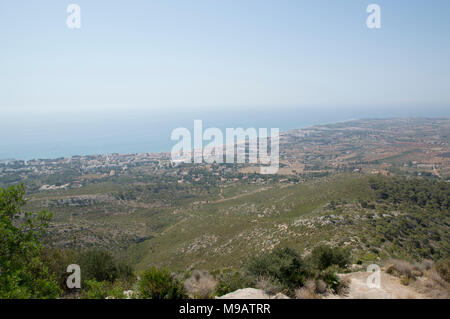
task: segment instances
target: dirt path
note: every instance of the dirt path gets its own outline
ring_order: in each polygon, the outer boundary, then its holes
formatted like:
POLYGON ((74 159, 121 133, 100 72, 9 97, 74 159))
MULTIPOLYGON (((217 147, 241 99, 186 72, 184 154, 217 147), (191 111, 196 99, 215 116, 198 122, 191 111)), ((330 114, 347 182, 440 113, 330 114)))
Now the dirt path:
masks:
POLYGON ((271 189, 273 188, 271 187, 262 187, 264 188, 257 189, 253 191, 245 193, 243 193, 230 197, 224 198, 222 194, 222 198, 218 200, 209 202, 208 204, 213 204, 222 202, 236 199, 255 194, 261 192, 271 189))
POLYGON ((201 208, 202 205, 208 205, 237 199, 255 194, 261 192, 269 190, 273 188, 274 187, 264 187, 248 192, 244 192, 240 194, 230 197, 224 197, 222 189, 220 191, 219 195, 220 199, 213 201, 198 201, 191 203, 191 207, 196 209, 201 208))
POLYGON ((381 272, 380 288, 368 288, 366 281, 370 273, 366 272, 355 272, 341 275, 341 278, 349 278, 351 281, 348 294, 343 297, 329 296, 330 299, 336 298, 355 299, 425 299, 429 297, 420 293, 410 286, 401 285, 399 278, 394 277, 389 275, 384 272, 381 272))

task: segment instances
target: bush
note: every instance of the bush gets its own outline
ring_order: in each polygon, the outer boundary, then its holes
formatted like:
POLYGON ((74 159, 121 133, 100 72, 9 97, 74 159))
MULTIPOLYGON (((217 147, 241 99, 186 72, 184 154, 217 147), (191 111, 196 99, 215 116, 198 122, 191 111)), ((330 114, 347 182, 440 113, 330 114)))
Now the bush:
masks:
POLYGON ((450 259, 445 259, 447 260, 442 260, 438 262, 435 264, 435 268, 437 272, 440 276, 443 279, 447 282, 450 282, 450 259))
POLYGON ((113 284, 107 281, 100 282, 93 280, 87 280, 83 289, 82 298, 87 299, 125 299, 124 291, 124 287, 119 284, 113 284))
POLYGON ((405 276, 401 276, 400 279, 400 283, 406 286, 408 286, 409 285, 412 280, 413 282, 413 277, 405 276))
POLYGON ((328 246, 323 245, 315 248, 313 250, 310 257, 314 268, 320 270, 324 270, 334 265, 338 266, 340 268, 345 269, 351 262, 350 254, 348 250, 337 248, 332 248, 328 246))
POLYGON ((335 292, 339 295, 345 295, 349 292, 349 288, 351 283, 351 279, 347 278, 340 278, 339 280, 339 284, 337 287, 335 292))
POLYGON ((327 283, 320 279, 319 279, 314 282, 314 289, 315 293, 322 294, 326 293, 328 289, 328 287, 327 283))
POLYGON ((310 276, 310 272, 307 266, 299 255, 293 250, 289 248, 278 248, 271 252, 272 253, 265 254, 253 259, 248 263, 247 268, 248 273, 256 278, 261 277, 265 277, 281 284, 285 288, 292 291, 294 289, 304 285, 306 279, 310 276))
POLYGON ((185 290, 182 284, 176 279, 172 275, 167 269, 157 269, 156 267, 152 267, 143 273, 139 282, 138 283, 139 297, 145 299, 179 299, 186 298, 185 290))
POLYGON ((271 295, 276 295, 277 293, 281 293, 283 290, 282 286, 279 281, 266 277, 261 277, 257 279, 255 287, 264 291, 266 294, 271 295))
POLYGON ((335 265, 333 265, 322 271, 320 275, 320 279, 324 281, 327 285, 334 293, 338 293, 339 287, 341 282, 337 272, 339 268, 335 265))
POLYGON ((418 264, 414 265, 407 261, 395 259, 389 260, 389 265, 386 270, 387 273, 395 276, 400 277, 400 281, 404 286, 408 285, 418 277, 423 275, 422 267, 423 269, 424 267, 418 264))
POLYGON ((298 299, 318 299, 322 297, 317 293, 317 283, 313 280, 309 279, 305 284, 305 286, 295 290, 295 298, 298 299))
POLYGON ((295 298, 298 299, 320 299, 321 297, 309 289, 305 287, 301 287, 301 288, 295 290, 295 298))
POLYGON ((248 277, 244 277, 241 272, 226 271, 221 273, 217 276, 218 282, 216 288, 216 295, 221 296, 246 287, 247 286, 251 286, 252 284, 248 277))
POLYGON ((430 270, 433 266, 434 264, 432 260, 424 259, 420 264, 420 265, 422 272, 428 270, 430 270))
POLYGON ((192 274, 192 276, 185 281, 184 286, 186 290, 191 298, 196 298, 205 299, 212 298, 216 288, 217 283, 213 276, 206 271, 201 271, 195 270, 192 274))
POLYGON ((85 280, 94 280, 100 282, 106 281, 113 282, 118 279, 125 281, 129 281, 134 278, 132 267, 122 261, 119 261, 108 251, 101 249, 94 248, 81 252, 77 257, 82 273, 81 279, 82 278, 83 285, 85 280))
POLYGON ((105 299, 108 295, 106 287, 106 282, 98 282, 94 280, 86 280, 85 284, 82 291, 82 298, 87 299, 105 299))
POLYGON ((79 254, 79 263, 82 273, 82 279, 87 281, 88 280, 95 280, 99 282, 106 281, 113 282, 117 277, 117 270, 115 262, 112 254, 105 250, 98 249, 90 249, 83 252, 79 254))
POLYGON ((77 255, 75 251, 68 249, 48 248, 44 248, 41 253, 41 258, 43 262, 48 269, 50 275, 54 277, 57 281, 60 288, 66 292, 72 290, 67 287, 66 281, 69 275, 67 272, 67 266, 73 264, 77 264, 77 255))
POLYGON ((393 275, 393 276, 402 277, 413 278, 413 270, 414 266, 409 262, 404 260, 394 259, 392 259, 388 261, 389 265, 386 270, 387 273, 393 275))
POLYGON ((127 262, 124 260, 115 258, 115 262, 117 278, 118 279, 125 282, 135 282, 136 278, 133 267, 127 262))

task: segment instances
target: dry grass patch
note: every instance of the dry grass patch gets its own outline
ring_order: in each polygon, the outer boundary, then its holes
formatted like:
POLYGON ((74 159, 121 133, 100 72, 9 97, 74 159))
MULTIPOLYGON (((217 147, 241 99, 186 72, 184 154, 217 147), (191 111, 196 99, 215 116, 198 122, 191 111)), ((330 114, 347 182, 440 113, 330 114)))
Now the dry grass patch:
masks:
MULTIPOLYGON (((303 287, 300 288, 295 290, 295 298, 298 299, 321 299, 322 297, 320 294, 316 293, 316 282, 313 280, 308 280, 303 287)), ((328 288, 324 282, 327 290, 328 288)))
POLYGON ((266 294, 271 295, 275 295, 284 291, 280 283, 267 277, 262 276, 257 279, 255 287, 264 291, 266 294))
POLYGON ((404 285, 409 285, 421 293, 432 298, 439 298, 446 299, 450 298, 450 285, 449 281, 450 265, 450 260, 442 260, 434 264, 429 260, 423 260, 422 262, 413 264, 407 261, 395 259, 391 259, 388 263, 386 270, 387 273, 400 278, 400 282, 404 285))
POLYGON ((216 289, 217 283, 213 276, 206 271, 202 271, 194 270, 190 278, 189 278, 184 282, 184 286, 189 295, 190 298, 203 299, 208 299, 213 298, 216 289))

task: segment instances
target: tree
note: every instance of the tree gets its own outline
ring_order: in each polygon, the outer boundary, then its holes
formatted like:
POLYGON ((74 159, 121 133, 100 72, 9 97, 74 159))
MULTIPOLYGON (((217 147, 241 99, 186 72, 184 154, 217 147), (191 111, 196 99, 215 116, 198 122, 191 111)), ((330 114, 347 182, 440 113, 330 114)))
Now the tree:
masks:
POLYGON ((23 185, 18 186, 13 186, 6 189, 0 189, 0 299, 5 298, 57 298, 60 292, 57 282, 49 275, 48 270, 40 258, 42 245, 40 240, 45 233, 52 215, 44 210, 38 213, 27 212, 23 212, 25 189, 23 185))

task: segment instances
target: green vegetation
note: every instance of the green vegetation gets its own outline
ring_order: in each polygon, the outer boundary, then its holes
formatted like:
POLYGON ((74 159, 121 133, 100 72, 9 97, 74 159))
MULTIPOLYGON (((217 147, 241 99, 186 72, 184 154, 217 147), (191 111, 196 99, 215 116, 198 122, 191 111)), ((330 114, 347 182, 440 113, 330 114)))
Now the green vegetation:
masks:
POLYGON ((449 119, 364 120, 313 127, 306 131, 283 132, 280 148, 280 170, 278 175, 257 175, 258 167, 245 164, 189 164, 173 165, 165 154, 124 154, 98 155, 42 160, 0 162, 0 187, 10 187, 0 191, 0 298, 52 298, 56 297, 111 298, 130 298, 123 291, 134 290, 133 298, 178 298, 187 294, 192 298, 204 298, 228 293, 244 287, 256 287, 272 292, 284 291, 292 296, 315 297, 328 291, 341 292, 345 284, 338 279, 337 272, 349 271, 348 265, 380 264, 392 260, 389 271, 408 284, 424 273, 442 288, 449 279, 450 237, 450 172, 448 164, 449 119), (82 270, 82 289, 74 292, 66 287, 66 266, 79 263, 82 270), (425 266, 427 259, 436 263, 433 267, 425 266), (25 183, 28 195, 25 202, 25 188, 18 183, 25 183), (54 218, 49 214, 41 209, 54 211, 54 218), (180 277, 186 279, 184 292, 180 277))
POLYGON ((132 267, 125 262, 117 259, 112 254, 112 253, 102 249, 90 249, 85 251, 80 252, 77 257, 77 262, 83 270, 83 280, 87 280, 106 281, 113 282, 117 280, 130 281, 134 279, 133 271, 132 267))
POLYGON ((311 256, 311 261, 314 267, 319 270, 324 270, 332 266, 337 266, 343 269, 347 267, 347 266, 351 264, 351 259, 349 250, 345 250, 337 248, 334 249, 330 247, 325 245, 321 245, 313 249, 311 256))
POLYGON ((324 214, 334 214, 324 208, 331 201, 344 205, 362 198, 370 199, 372 195, 366 179, 355 176, 343 175, 314 180, 303 184, 283 185, 263 185, 246 192, 246 187, 239 185, 233 186, 237 191, 232 193, 232 197, 225 197, 224 199, 194 206, 184 206, 171 215, 177 220, 167 227, 158 235, 129 248, 129 254, 134 257, 138 271, 152 265, 167 266, 174 270, 183 271, 187 265, 194 264, 201 269, 214 270, 224 268, 240 269, 243 261, 257 255, 262 251, 269 250, 280 244, 300 250, 310 249, 328 239, 334 234, 330 229, 331 225, 316 225, 314 233, 309 232, 308 236, 303 235, 308 231, 308 227, 301 224, 302 220, 316 219, 324 214))
POLYGON ((245 276, 239 271, 233 271, 228 269, 217 273, 216 277, 218 281, 216 289, 216 295, 221 296, 243 288, 249 287, 252 281, 245 276))
POLYGON ((246 267, 245 273, 249 278, 253 278, 253 283, 257 282, 258 278, 265 278, 274 284, 279 284, 282 292, 292 296, 295 294, 295 290, 305 286, 308 281, 323 281, 327 285, 329 289, 336 293, 340 290, 341 282, 337 273, 346 269, 350 260, 350 255, 348 251, 341 250, 340 248, 333 248, 323 245, 314 249, 311 254, 303 258, 294 250, 290 248, 277 248, 271 252, 263 254, 249 261, 246 267))
POLYGON ((186 297, 186 292, 185 294, 184 288, 181 282, 172 275, 169 270, 165 269, 157 269, 156 267, 152 267, 143 273, 140 280, 138 284, 138 291, 140 298, 147 299, 181 299, 186 297))
POLYGON ((0 298, 54 298, 58 296, 60 291, 56 280, 49 275, 47 266, 45 266, 40 257, 42 246, 40 240, 48 225, 51 215, 45 211, 34 214, 30 212, 23 212, 22 208, 25 203, 24 196, 25 190, 23 185, 0 190, 0 298))
POLYGON ((47 267, 49 275, 56 280, 61 291, 68 292, 66 281, 68 276, 67 270, 67 266, 73 264, 77 264, 77 252, 73 250, 43 247, 41 251, 41 257, 43 264, 47 267))
POLYGON ((450 283, 450 259, 445 259, 447 260, 440 260, 437 264, 436 262, 435 268, 438 273, 441 277, 443 279, 447 282, 450 283))
POLYGON ((276 282, 279 282, 284 287, 290 290, 303 286, 306 280, 310 275, 310 270, 306 264, 298 254, 293 250, 289 248, 278 248, 270 253, 262 255, 251 260, 247 266, 247 272, 252 276, 256 278, 259 277, 267 277, 276 282))
MULTIPOLYGON (((61 197, 57 194, 32 196, 29 204, 25 206, 23 185, 1 190, 0 246, 4 252, 0 257, 0 298, 51 298, 79 295, 83 298, 125 298, 124 291, 134 290, 133 298, 202 298, 229 293, 241 288, 253 287, 272 292, 283 292, 291 296, 306 294, 313 297, 326 291, 340 293, 345 285, 336 273, 348 271, 348 265, 378 263, 393 257, 414 262, 429 259, 436 262, 435 272, 448 281, 448 260, 450 256, 449 213, 450 184, 433 178, 411 178, 341 174, 312 179, 298 184, 282 184, 268 180, 260 184, 237 183, 233 185, 212 187, 187 185, 156 188, 154 181, 131 186, 125 183, 102 189, 103 182, 94 184, 97 193, 85 196, 81 189, 68 191, 61 197), (80 264, 82 271, 82 289, 75 294, 66 288, 66 267, 70 264, 80 264), (55 220, 51 221, 49 213, 27 213, 23 211, 36 210, 44 202, 57 211, 55 220), (180 276, 173 273, 192 275, 189 289, 185 289, 180 276), (204 275, 197 279, 195 268, 210 271, 214 277, 204 275), (124 213, 125 203, 135 208, 124 213), (55 246, 49 244, 61 242, 68 244, 55 246)), ((405 285, 418 275, 400 275, 405 285)), ((402 272, 392 268, 393 275, 402 272)), ((200 169, 194 174, 204 174, 200 169)))
POLYGON ((450 211, 450 187, 449 183, 442 181, 438 181, 430 179, 408 179, 400 177, 390 178, 375 177, 370 179, 369 183, 372 189, 374 189, 378 200, 390 202, 394 204, 401 204, 407 207, 413 207, 417 206, 431 211, 432 210, 446 212, 450 211))
POLYGON ((85 299, 104 299, 108 298, 115 299, 122 299, 126 298, 124 292, 126 287, 119 284, 115 284, 115 285, 110 282, 105 281, 99 282, 95 280, 86 280, 85 283, 85 287, 82 291, 81 297, 85 299))
POLYGON ((373 237, 372 245, 393 257, 416 260, 425 259, 431 259, 436 260, 450 258, 450 236, 448 230, 448 226, 450 222, 450 184, 445 182, 425 179, 385 178, 378 177, 370 179, 369 184, 375 192, 378 204, 381 208, 381 213, 385 214, 392 210, 397 213, 381 218, 371 218, 366 225, 368 231, 373 237))

